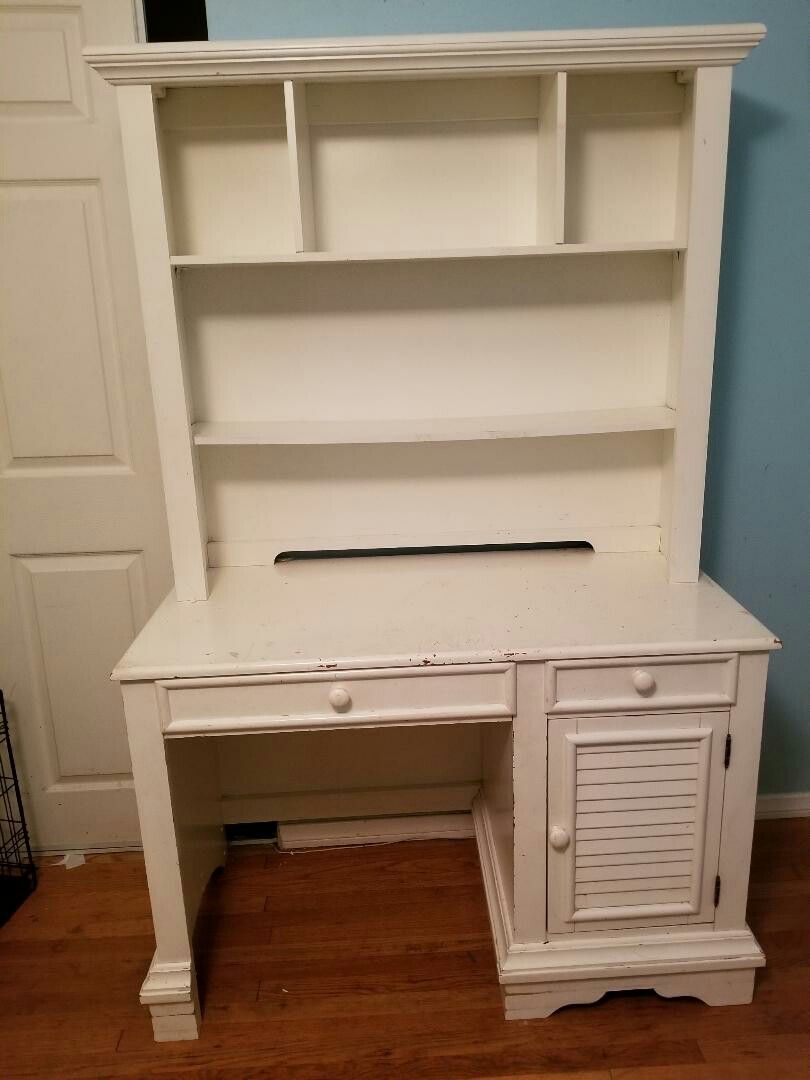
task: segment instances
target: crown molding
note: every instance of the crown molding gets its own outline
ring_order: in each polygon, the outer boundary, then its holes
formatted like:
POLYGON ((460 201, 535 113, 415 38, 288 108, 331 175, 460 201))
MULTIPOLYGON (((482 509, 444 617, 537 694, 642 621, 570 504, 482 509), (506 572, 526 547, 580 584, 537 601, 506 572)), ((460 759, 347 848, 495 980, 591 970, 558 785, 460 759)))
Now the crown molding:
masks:
POLYGON ((197 85, 214 82, 247 82, 301 78, 320 79, 473 75, 482 71, 517 75, 559 70, 578 71, 604 71, 614 69, 671 69, 734 65, 743 59, 763 38, 767 29, 760 23, 705 26, 486 34, 404 36, 220 43, 170 43, 86 49, 85 61, 111 84, 197 85))

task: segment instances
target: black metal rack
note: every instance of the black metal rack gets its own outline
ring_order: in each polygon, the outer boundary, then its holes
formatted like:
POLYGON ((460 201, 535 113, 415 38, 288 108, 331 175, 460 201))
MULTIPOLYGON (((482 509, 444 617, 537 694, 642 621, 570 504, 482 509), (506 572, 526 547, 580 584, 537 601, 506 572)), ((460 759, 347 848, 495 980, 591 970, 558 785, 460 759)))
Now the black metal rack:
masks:
POLYGON ((0 926, 5 922, 36 887, 37 876, 31 850, 11 743, 3 693, 0 689, 0 926))

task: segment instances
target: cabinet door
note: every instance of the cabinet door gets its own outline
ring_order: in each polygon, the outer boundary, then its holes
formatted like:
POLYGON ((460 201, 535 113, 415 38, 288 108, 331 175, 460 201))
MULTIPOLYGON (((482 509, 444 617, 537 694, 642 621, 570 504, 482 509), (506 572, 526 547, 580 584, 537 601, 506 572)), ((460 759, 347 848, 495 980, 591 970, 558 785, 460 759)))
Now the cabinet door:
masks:
POLYGON ((714 921, 714 898, 725 774, 724 759, 729 713, 690 714, 549 719, 549 774, 548 893, 550 934, 637 926, 714 921))

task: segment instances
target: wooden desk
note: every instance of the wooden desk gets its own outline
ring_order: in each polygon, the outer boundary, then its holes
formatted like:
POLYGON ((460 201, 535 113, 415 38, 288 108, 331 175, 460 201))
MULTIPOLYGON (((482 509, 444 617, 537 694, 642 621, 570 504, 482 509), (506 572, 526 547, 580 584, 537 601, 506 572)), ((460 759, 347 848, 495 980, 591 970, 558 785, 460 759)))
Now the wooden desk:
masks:
POLYGON ((507 1016, 542 1016, 571 1001, 594 1000, 608 989, 651 985, 664 994, 693 993, 714 1004, 750 999, 754 968, 764 962, 744 918, 767 653, 778 645, 770 633, 705 576, 696 584, 669 585, 661 555, 601 555, 572 551, 316 561, 214 571, 210 599, 204 603, 164 602, 113 674, 122 682, 158 948, 140 996, 151 1009, 157 1039, 196 1038, 199 1022, 191 941, 199 900, 210 874, 225 858, 212 736, 445 723, 480 723, 484 766, 474 816, 507 1016), (629 832, 649 842, 607 843, 615 858, 592 858, 601 890, 620 888, 624 876, 632 875, 612 916, 599 911, 579 882, 593 836, 624 837, 629 832), (621 787, 565 789, 566 758, 575 752, 603 753, 621 787), (642 754, 637 790, 627 789, 627 754, 642 754), (639 799, 629 830, 617 827, 630 797, 639 799), (601 822, 570 815, 584 796, 601 822), (730 733, 734 784, 727 784, 724 760, 730 733), (637 880, 648 861, 652 878, 637 880), (564 847, 555 830, 569 829, 564 847), (714 904, 717 876, 723 887, 714 904))
POLYGON ((86 53, 89 64, 117 88, 176 587, 114 673, 123 688, 157 939, 156 955, 142 992, 160 1039, 195 1037, 198 1019, 191 939, 200 893, 224 856, 213 736, 460 723, 480 726, 482 768, 474 815, 507 1015, 531 1017, 629 985, 697 995, 713 1003, 748 1000, 761 954, 744 921, 766 664, 776 639, 698 571, 732 70, 765 35, 762 25, 744 25, 253 43, 176 43, 86 53), (450 556, 273 565, 280 552, 557 542, 589 544, 595 552, 450 556))

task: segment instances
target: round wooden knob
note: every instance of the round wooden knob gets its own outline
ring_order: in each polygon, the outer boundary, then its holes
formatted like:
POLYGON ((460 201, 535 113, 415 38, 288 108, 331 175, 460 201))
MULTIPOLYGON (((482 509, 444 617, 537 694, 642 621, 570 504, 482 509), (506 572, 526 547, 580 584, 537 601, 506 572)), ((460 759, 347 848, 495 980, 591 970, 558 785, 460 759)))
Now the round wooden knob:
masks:
POLYGON ((632 679, 633 685, 635 689, 640 695, 647 695, 653 693, 656 688, 656 681, 653 675, 648 671, 641 669, 637 669, 633 672, 632 679))
POLYGON ((352 701, 351 696, 346 688, 339 686, 335 686, 329 691, 328 698, 330 704, 337 712, 343 712, 347 710, 351 707, 352 701))
POLYGON ((566 850, 570 842, 570 836, 567 830, 559 826, 553 826, 549 832, 549 841, 552 847, 557 851, 561 852, 566 850))

